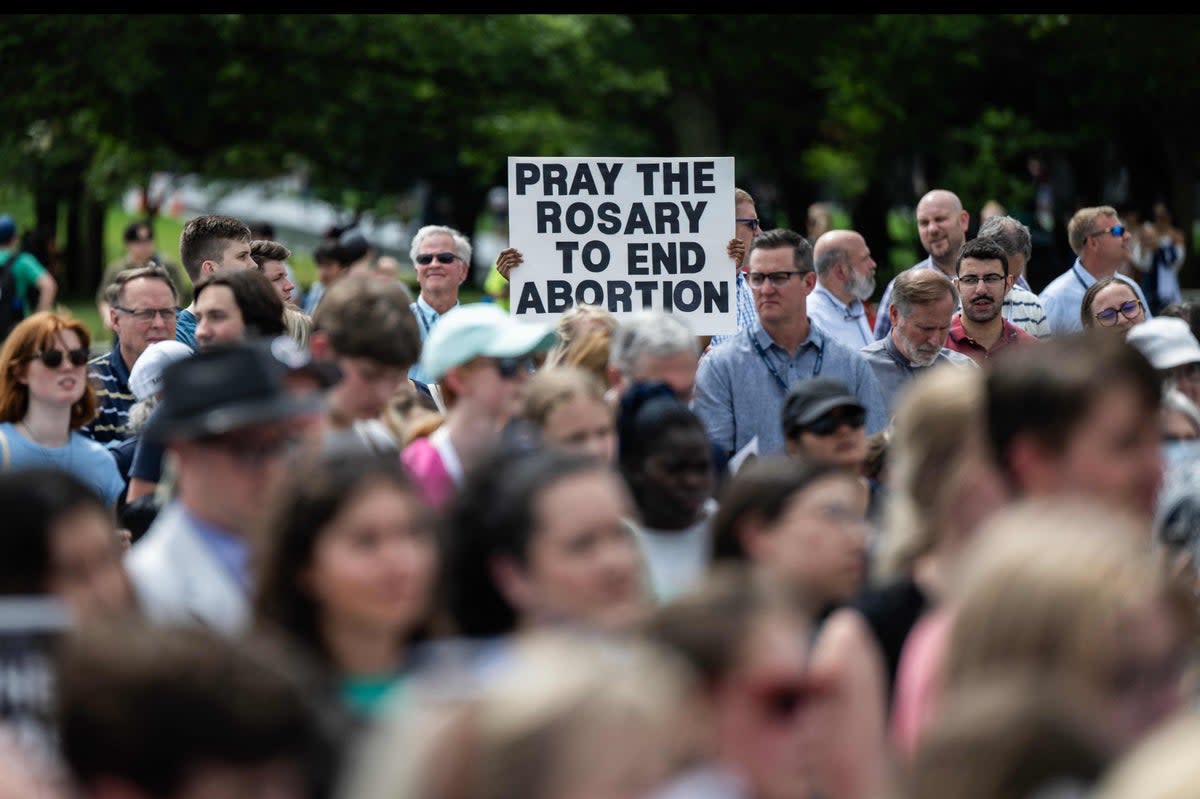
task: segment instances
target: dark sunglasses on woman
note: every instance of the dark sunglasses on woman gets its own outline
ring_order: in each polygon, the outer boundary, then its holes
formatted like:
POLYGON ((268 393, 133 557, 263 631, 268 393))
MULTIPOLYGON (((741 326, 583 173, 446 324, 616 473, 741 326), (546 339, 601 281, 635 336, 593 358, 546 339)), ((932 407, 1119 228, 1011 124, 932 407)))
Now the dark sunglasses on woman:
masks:
POLYGON ((58 368, 62 363, 65 356, 73 367, 83 366, 88 362, 90 354, 88 348, 82 347, 66 351, 59 349, 53 349, 31 355, 26 359, 30 361, 39 360, 49 369, 58 368))

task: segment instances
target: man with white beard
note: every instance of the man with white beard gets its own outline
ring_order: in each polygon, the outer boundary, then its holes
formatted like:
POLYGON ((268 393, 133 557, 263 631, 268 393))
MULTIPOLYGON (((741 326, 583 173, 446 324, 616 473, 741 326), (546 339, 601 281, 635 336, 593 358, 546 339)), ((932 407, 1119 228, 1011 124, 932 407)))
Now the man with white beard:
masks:
POLYGON ((832 338, 853 349, 859 349, 875 340, 864 304, 874 293, 876 264, 864 239, 859 233, 851 230, 830 230, 820 235, 814 246, 814 266, 817 276, 817 284, 808 299, 808 315, 832 338))
POLYGON ((937 364, 952 363, 978 368, 972 358, 945 347, 952 320, 959 303, 958 293, 952 281, 938 269, 918 269, 904 271, 894 279, 889 310, 891 327, 888 336, 860 348, 881 384, 890 414, 903 390, 924 371, 937 364))

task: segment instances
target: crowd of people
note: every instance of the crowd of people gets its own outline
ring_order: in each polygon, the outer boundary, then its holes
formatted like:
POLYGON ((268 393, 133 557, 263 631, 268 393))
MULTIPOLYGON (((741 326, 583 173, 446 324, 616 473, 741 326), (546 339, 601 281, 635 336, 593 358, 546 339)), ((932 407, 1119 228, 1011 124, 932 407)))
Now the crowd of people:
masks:
MULTIPOLYGON (((411 240, 415 293, 357 231, 337 231, 315 247, 319 281, 301 293, 286 244, 234 217, 207 213, 185 223, 175 262, 156 253, 151 224, 134 222, 96 300, 113 345, 93 358, 91 331, 53 304, 53 286, 25 309, 0 348, 0 664, 0 797, 384 799, 949 799, 1053 796, 1166 797, 1200 777, 1189 749, 1200 741, 1200 342, 1192 306, 1165 296, 1183 256, 1147 261, 1114 207, 1079 208, 1068 227, 1077 262, 1036 294, 1023 277, 1032 251, 1029 228, 999 208, 969 237, 970 214, 951 190, 930 190, 916 206, 917 233, 928 257, 894 276, 873 308, 877 266, 865 237, 816 212, 804 232, 764 226, 750 193, 737 188, 729 256, 738 332, 709 339, 677 315, 578 305, 551 323, 527 321, 492 301, 463 302, 472 256, 470 237, 445 225, 422 226, 411 240), (1160 267, 1150 302, 1138 275, 1160 267)), ((494 263, 503 281, 526 260, 511 246, 494 263)), ((1154 245, 1182 248, 1166 227, 1154 245)))

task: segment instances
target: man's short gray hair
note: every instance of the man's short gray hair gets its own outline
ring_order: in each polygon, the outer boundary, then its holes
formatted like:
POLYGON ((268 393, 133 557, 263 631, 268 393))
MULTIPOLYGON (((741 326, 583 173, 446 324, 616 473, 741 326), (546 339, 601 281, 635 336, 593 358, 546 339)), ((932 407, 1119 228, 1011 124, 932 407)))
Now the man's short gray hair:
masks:
POLYGON ((1012 216, 993 216, 981 224, 976 237, 992 240, 1000 246, 1010 258, 1015 255, 1021 254, 1027 262, 1032 257, 1032 243, 1030 230, 1027 226, 1012 216))
POLYGON ((611 340, 609 358, 609 363, 625 376, 631 374, 639 360, 645 355, 660 357, 686 352, 699 358, 699 346, 695 333, 678 317, 661 311, 643 311, 620 320, 611 340))

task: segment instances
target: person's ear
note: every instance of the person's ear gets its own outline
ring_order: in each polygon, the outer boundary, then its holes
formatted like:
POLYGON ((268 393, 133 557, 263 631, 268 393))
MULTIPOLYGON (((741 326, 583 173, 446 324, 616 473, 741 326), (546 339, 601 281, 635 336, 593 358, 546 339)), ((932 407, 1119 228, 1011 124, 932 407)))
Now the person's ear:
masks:
POLYGON ((489 560, 489 570, 492 580, 500 594, 520 613, 527 612, 534 604, 535 592, 534 587, 524 567, 509 556, 495 556, 489 560))
POLYGON ((1004 457, 1004 466, 1017 492, 1023 495, 1056 491, 1061 484, 1062 473, 1060 459, 1043 444, 1028 434, 1021 434, 1014 438, 1008 447, 1004 457))
POLYGON ((332 359, 335 354, 333 350, 327 334, 323 331, 319 330, 315 330, 310 334, 309 345, 310 352, 313 358, 324 360, 332 359))
POLYGON ((900 316, 897 306, 893 303, 889 305, 888 312, 889 320, 893 328, 898 324, 900 316))
POLYGON ((802 277, 805 294, 811 293, 811 291, 815 288, 816 280, 816 274, 814 270, 807 271, 802 277))
POLYGON ((774 537, 770 531, 769 527, 760 514, 752 513, 746 518, 736 525, 734 533, 742 551, 751 562, 761 563, 769 561, 774 537))
POLYGON ((605 372, 609 388, 616 389, 620 386, 622 377, 620 370, 615 366, 609 363, 605 368, 605 372))

